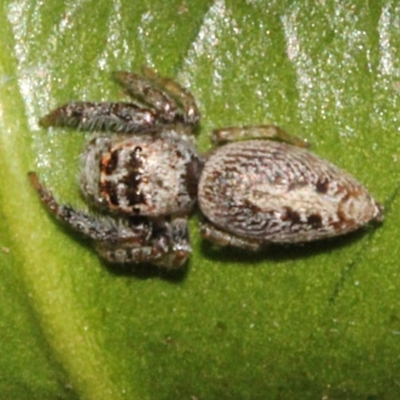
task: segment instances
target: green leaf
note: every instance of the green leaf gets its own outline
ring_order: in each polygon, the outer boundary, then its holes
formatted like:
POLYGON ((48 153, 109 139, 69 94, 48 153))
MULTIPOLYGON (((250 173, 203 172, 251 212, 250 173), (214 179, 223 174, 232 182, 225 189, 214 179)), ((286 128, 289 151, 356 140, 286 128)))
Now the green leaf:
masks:
POLYGON ((276 399, 280 398, 397 399, 400 395, 398 372, 400 368, 399 225, 400 220, 399 175, 400 6, 391 1, 246 1, 189 2, 184 0, 152 1, 4 1, 0 13, 2 32, 0 43, 0 316, 2 343, 0 362, 0 391, 6 399, 174 399, 276 399), (110 81, 110 71, 122 69, 138 71, 144 64, 179 80, 195 94, 203 115, 198 144, 203 151, 210 149, 209 133, 212 128, 240 124, 273 123, 312 142, 313 151, 352 173, 386 206, 386 219, 382 227, 303 247, 271 248, 260 254, 213 248, 199 238, 196 216, 190 221, 194 252, 187 271, 175 277, 156 271, 122 271, 105 266, 89 245, 56 222, 41 205, 25 174, 35 169, 60 200, 85 208, 76 183, 79 156, 86 135, 75 131, 40 129, 36 121, 53 107, 75 99, 118 100, 121 91, 110 81))

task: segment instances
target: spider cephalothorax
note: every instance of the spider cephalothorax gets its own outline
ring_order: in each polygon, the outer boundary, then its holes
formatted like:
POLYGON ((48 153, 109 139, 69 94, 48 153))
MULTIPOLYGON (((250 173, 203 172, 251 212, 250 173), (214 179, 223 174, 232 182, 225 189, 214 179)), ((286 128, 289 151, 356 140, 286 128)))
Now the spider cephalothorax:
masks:
POLYGON ((174 81, 159 76, 153 71, 146 68, 143 76, 126 72, 118 72, 113 75, 115 79, 133 99, 132 103, 125 102, 111 103, 72 102, 56 109, 41 119, 41 126, 65 126, 96 132, 82 153, 81 190, 93 208, 101 212, 99 216, 93 216, 66 205, 59 204, 52 195, 41 183, 35 173, 30 173, 31 180, 44 202, 53 213, 73 229, 92 239, 99 254, 109 262, 122 263, 151 263, 171 268, 179 267, 185 262, 191 250, 187 225, 187 216, 196 201, 197 185, 203 161, 194 146, 193 133, 200 116, 192 95, 174 81))

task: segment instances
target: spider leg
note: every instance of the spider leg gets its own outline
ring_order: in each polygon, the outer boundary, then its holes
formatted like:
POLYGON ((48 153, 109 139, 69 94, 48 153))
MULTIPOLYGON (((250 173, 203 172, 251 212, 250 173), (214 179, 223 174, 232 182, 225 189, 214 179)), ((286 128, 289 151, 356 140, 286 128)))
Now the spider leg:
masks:
POLYGON ((148 68, 143 69, 144 76, 122 71, 118 71, 113 74, 114 80, 124 88, 127 94, 134 98, 137 102, 86 102, 80 101, 68 103, 55 109, 40 119, 39 123, 42 127, 61 126, 91 131, 109 131, 119 133, 146 133, 157 132, 160 125, 183 122, 188 125, 196 125, 200 117, 199 110, 191 93, 173 80, 159 76, 152 70, 148 68))
POLYGON ((143 67, 143 73, 146 78, 152 83, 156 85, 162 89, 166 93, 167 93, 180 104, 183 112, 183 118, 184 122, 190 125, 196 125, 200 118, 200 113, 195 100, 193 96, 190 92, 175 81, 169 78, 160 76, 152 69, 147 67, 143 67))
POLYGON ((179 218, 170 222, 163 220, 155 221, 142 217, 134 217, 115 220, 110 218, 98 216, 92 216, 75 209, 69 205, 59 204, 51 193, 43 186, 35 172, 29 172, 28 176, 33 187, 38 193, 41 200, 54 215, 73 230, 94 241, 96 249, 103 258, 110 263, 133 264, 149 263, 170 268, 177 268, 183 265, 191 251, 186 219, 179 218))
POLYGON ((126 93, 133 98, 149 105, 159 113, 161 113, 166 122, 173 122, 177 116, 177 105, 174 99, 169 94, 157 87, 150 81, 144 77, 132 72, 120 71, 114 71, 113 76, 114 80, 123 87, 126 93))
POLYGON ((100 255, 109 262, 119 264, 134 264, 149 263, 169 269, 175 269, 181 267, 186 261, 191 253, 191 247, 189 241, 189 235, 187 227, 187 220, 182 217, 171 222, 164 221, 151 221, 152 234, 138 246, 133 246, 130 240, 126 238, 120 237, 115 240, 104 240, 96 242, 96 248, 100 255))
POLYGON ((162 118, 153 110, 141 107, 133 103, 121 102, 114 103, 106 102, 100 102, 98 103, 77 101, 69 103, 55 109, 48 114, 41 118, 39 122, 42 127, 61 126, 75 128, 80 130, 95 131, 110 131, 120 133, 144 133, 154 131, 156 126, 164 122, 162 118))
POLYGON ((309 147, 309 143, 302 139, 291 135, 287 133, 282 129, 273 125, 258 125, 254 126, 228 127, 215 130, 212 133, 211 138, 214 144, 219 145, 229 142, 254 139, 277 140, 291 144, 296 146, 305 148, 309 147))
POLYGON ((188 227, 186 218, 175 218, 170 222, 169 226, 171 241, 170 248, 169 252, 165 253, 161 263, 159 265, 165 266, 171 268, 176 268, 182 266, 190 256, 192 249, 190 244, 190 240, 188 227))
POLYGON ((65 204, 59 204, 52 194, 52 193, 47 190, 40 181, 36 173, 31 171, 28 176, 32 185, 39 195, 40 199, 47 207, 52 214, 58 219, 70 227, 75 231, 80 233, 88 238, 98 241, 101 240, 111 240, 117 236, 116 232, 118 228, 112 220, 108 218, 94 217, 75 209, 69 205, 65 204))
POLYGON ((102 240, 95 242, 95 247, 100 256, 108 262, 116 264, 138 264, 149 263, 157 265, 166 266, 163 259, 169 250, 168 239, 160 237, 158 238, 153 237, 152 223, 148 220, 143 222, 147 225, 149 236, 138 241, 136 231, 140 231, 141 225, 131 224, 125 225, 122 229, 122 224, 112 239, 102 240))
POLYGON ((229 246, 236 247, 253 251, 257 251, 261 248, 261 244, 259 241, 253 240, 246 238, 241 238, 237 236, 231 234, 218 228, 203 218, 200 222, 200 232, 203 237, 204 238, 220 246, 229 246))

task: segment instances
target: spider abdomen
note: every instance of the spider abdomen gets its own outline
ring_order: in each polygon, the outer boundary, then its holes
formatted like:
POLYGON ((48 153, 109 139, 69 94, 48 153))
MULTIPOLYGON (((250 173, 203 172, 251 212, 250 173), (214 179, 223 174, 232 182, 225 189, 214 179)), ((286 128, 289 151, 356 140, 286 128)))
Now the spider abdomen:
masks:
POLYGON ((207 161, 201 176, 199 186, 199 206, 206 219, 222 230, 238 237, 262 242, 289 243, 311 241, 339 235, 355 230, 372 220, 380 220, 383 216, 383 209, 372 197, 363 186, 352 177, 329 162, 321 159, 307 150, 284 143, 265 140, 250 140, 241 142, 235 142, 218 148, 207 161))

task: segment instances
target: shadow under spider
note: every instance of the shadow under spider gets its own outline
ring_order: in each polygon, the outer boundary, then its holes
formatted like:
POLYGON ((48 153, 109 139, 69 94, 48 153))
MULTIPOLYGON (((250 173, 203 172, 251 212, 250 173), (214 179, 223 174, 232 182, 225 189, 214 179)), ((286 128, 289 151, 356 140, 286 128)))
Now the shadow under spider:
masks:
MULTIPOLYGON (((264 261, 270 261, 274 262, 312 258, 317 255, 324 253, 328 253, 350 245, 373 233, 374 225, 349 233, 345 235, 323 240, 299 244, 267 244, 264 248, 257 252, 233 247, 220 247, 206 240, 201 240, 200 249, 200 254, 209 260, 226 263, 253 264, 254 266, 264 261)), ((143 280, 158 278, 176 284, 183 282, 186 278, 189 270, 190 258, 184 266, 176 269, 169 269, 149 264, 118 264, 110 263, 98 257, 101 264, 113 275, 120 276, 132 277, 143 280)), ((72 233, 72 237, 76 240, 88 250, 96 254, 91 241, 83 238, 78 234, 72 233)), ((62 224, 59 223, 61 229, 71 234, 70 230, 62 224)))
POLYGON ((372 229, 366 228, 337 237, 310 242, 295 244, 266 244, 264 248, 256 252, 249 250, 232 247, 219 247, 205 240, 201 241, 201 249, 206 258, 220 262, 233 263, 240 263, 247 264, 252 263, 257 264, 263 261, 272 261, 277 262, 282 261, 304 259, 311 258, 319 254, 331 252, 350 245, 358 241, 363 237, 371 233, 372 229))
POLYGON ((150 264, 113 264, 103 260, 99 258, 101 262, 107 269, 111 274, 118 276, 123 276, 132 277, 143 280, 157 278, 167 281, 171 283, 179 283, 185 280, 189 268, 187 263, 182 267, 175 269, 169 269, 162 267, 157 266, 150 264))

